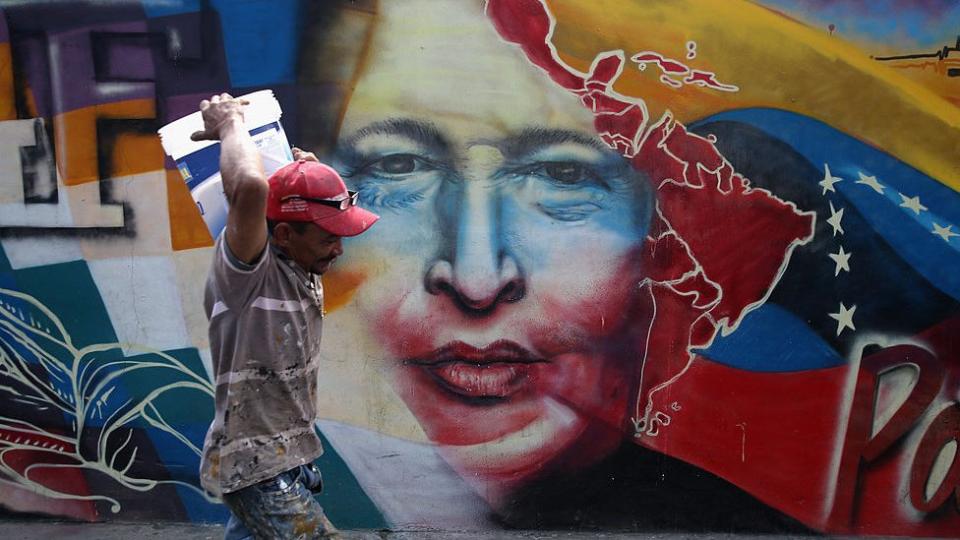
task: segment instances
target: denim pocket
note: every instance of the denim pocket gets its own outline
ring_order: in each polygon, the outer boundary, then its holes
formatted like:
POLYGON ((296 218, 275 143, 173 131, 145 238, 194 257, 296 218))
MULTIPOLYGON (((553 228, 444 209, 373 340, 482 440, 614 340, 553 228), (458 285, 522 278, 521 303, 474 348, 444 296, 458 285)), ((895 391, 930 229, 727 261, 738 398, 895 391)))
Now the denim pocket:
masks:
POLYGON ((273 477, 263 481, 255 485, 257 490, 263 492, 284 492, 289 491, 295 488, 300 479, 301 472, 299 467, 283 472, 273 477))

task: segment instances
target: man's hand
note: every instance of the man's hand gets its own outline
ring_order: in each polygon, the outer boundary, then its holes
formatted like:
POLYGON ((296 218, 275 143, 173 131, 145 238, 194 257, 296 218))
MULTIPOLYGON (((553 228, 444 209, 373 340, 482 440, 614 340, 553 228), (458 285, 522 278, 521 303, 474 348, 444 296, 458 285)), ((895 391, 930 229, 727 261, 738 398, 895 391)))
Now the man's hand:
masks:
POLYGON ((236 123, 243 125, 243 106, 250 104, 247 100, 236 98, 227 93, 212 96, 210 100, 201 100, 200 107, 204 123, 204 130, 191 133, 191 139, 195 141, 208 140, 220 140, 223 135, 222 131, 226 126, 236 123))
POLYGON ((297 147, 292 147, 292 152, 294 160, 301 160, 317 162, 319 163, 319 161, 315 154, 311 152, 307 152, 297 147))

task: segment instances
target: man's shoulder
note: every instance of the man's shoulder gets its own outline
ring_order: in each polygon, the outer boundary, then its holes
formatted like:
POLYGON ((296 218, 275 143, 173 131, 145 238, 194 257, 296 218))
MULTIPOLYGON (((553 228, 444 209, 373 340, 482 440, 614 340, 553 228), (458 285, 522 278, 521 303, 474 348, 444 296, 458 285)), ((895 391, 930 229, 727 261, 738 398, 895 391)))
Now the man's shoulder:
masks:
POLYGON ((253 260, 249 262, 245 262, 239 258, 232 252, 226 239, 226 233, 224 232, 218 236, 215 245, 215 259, 219 264, 214 264, 213 268, 215 275, 223 274, 230 277, 233 274, 244 275, 254 273, 261 270, 266 270, 269 266, 275 262, 270 248, 269 243, 265 243, 259 255, 253 260))

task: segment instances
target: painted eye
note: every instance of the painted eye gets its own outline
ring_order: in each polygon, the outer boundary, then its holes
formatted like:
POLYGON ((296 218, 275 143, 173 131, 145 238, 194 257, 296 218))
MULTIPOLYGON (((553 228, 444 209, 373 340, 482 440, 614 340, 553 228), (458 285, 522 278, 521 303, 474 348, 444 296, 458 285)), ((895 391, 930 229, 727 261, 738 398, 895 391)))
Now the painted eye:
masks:
POLYGON ((385 157, 379 161, 379 165, 383 172, 391 174, 406 174, 412 172, 416 169, 417 163, 416 158, 409 154, 398 154, 385 157))
POLYGON ((549 162, 543 164, 543 170, 545 174, 556 181, 568 184, 572 184, 581 182, 585 180, 590 176, 586 169, 583 165, 572 162, 549 162))
POLYGON ((412 154, 392 154, 378 159, 369 164, 366 169, 375 174, 385 176, 402 176, 431 170, 435 168, 430 162, 423 158, 412 154))
POLYGON ((554 161, 536 161, 509 171, 514 176, 520 178, 532 178, 540 180, 557 189, 579 190, 594 188, 610 189, 602 173, 592 164, 576 160, 554 161))

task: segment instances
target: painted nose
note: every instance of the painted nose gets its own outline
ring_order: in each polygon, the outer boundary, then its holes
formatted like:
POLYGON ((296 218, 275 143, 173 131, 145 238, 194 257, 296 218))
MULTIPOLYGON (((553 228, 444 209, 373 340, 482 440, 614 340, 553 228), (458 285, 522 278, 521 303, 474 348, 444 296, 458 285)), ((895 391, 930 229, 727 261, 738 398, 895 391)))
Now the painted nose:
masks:
POLYGON ((525 282, 522 270, 502 240, 502 223, 498 216, 499 196, 496 189, 489 184, 480 182, 466 182, 461 185, 461 201, 455 221, 455 238, 449 256, 439 258, 429 268, 426 277, 426 287, 429 293, 449 296, 462 309, 471 312, 481 312, 492 311, 499 304, 519 301, 525 294, 525 282))

